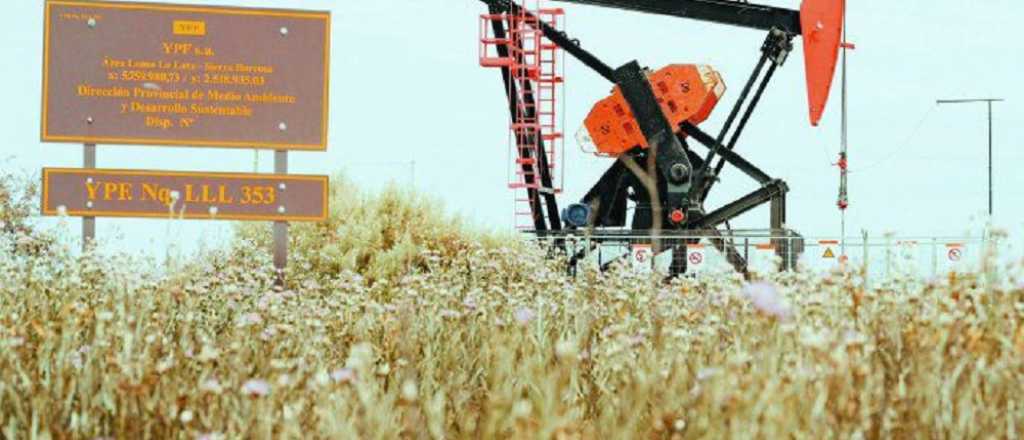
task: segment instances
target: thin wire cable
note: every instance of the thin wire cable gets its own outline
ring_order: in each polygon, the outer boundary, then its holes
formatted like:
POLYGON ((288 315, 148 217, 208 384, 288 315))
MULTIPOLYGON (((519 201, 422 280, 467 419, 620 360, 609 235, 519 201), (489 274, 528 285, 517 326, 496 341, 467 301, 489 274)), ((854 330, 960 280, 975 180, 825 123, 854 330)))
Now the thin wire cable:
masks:
MULTIPOLYGON (((868 171, 884 164, 898 155, 910 151, 906 148, 896 148, 889 155, 866 166, 855 170, 851 169, 849 173, 859 173, 868 171)), ((901 142, 898 145, 902 147, 906 146, 914 139, 929 117, 934 113, 936 106, 933 105, 923 116, 917 123, 914 128, 906 138, 901 142)))

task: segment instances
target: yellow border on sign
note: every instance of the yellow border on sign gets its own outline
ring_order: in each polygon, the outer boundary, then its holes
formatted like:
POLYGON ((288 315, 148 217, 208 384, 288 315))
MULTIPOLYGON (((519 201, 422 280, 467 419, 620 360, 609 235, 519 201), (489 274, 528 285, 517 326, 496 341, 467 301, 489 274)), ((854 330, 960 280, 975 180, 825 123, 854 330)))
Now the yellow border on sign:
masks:
POLYGON ((208 214, 186 213, 182 216, 158 213, 125 211, 116 212, 100 211, 67 211, 65 215, 79 217, 153 218, 171 219, 176 218, 207 220, 279 221, 310 221, 321 222, 327 219, 329 212, 329 199, 330 189, 328 176, 318 175, 242 173, 220 172, 198 172, 104 169, 62 168, 43 168, 42 202, 41 213, 46 216, 58 215, 57 210, 49 209, 49 177, 51 173, 79 175, 85 174, 99 176, 108 175, 131 176, 170 177, 226 178, 235 179, 259 179, 314 182, 320 183, 324 189, 322 197, 322 213, 318 216, 305 216, 285 215, 269 216, 265 215, 229 214, 214 216, 208 214))
POLYGON ((288 150, 327 151, 329 119, 329 77, 331 36, 331 12, 302 12, 293 10, 273 9, 239 8, 216 6, 186 6, 146 3, 118 3, 98 1, 66 0, 46 0, 44 22, 43 98, 42 103, 41 138, 43 142, 95 143, 160 146, 166 145, 196 147, 254 148, 288 150), (57 136, 48 134, 48 103, 51 15, 51 5, 71 6, 131 10, 146 10, 272 17, 323 20, 325 25, 324 46, 324 81, 321 144, 293 144, 262 142, 198 141, 162 139, 156 138, 130 138, 75 136, 57 136))
POLYGON ((44 23, 43 72, 43 88, 41 108, 42 108, 42 117, 40 127, 40 135, 41 139, 45 139, 47 135, 48 105, 49 73, 49 63, 50 59, 49 54, 50 47, 51 9, 51 3, 47 1, 44 8, 44 23))
POLYGON ((185 5, 139 2, 118 2, 83 0, 49 0, 46 2, 59 5, 93 7, 112 9, 139 10, 151 10, 177 12, 204 13, 213 13, 229 15, 239 15, 315 19, 330 18, 330 13, 326 11, 307 11, 265 8, 251 8, 220 6, 185 5))

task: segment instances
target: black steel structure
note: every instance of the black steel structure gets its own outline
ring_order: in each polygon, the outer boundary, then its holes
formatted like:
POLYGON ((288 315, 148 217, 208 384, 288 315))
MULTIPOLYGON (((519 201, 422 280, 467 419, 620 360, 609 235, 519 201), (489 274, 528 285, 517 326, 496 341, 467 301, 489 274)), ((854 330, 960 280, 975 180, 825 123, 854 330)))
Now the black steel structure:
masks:
MULTIPOLYGON (((619 157, 576 205, 586 207, 589 214, 585 224, 562 223, 555 194, 540 194, 533 205, 536 234, 543 237, 562 237, 586 230, 607 237, 615 237, 610 231, 631 231, 624 235, 651 234, 656 252, 673 249, 672 275, 686 271, 686 246, 697 232, 720 237, 711 241, 739 272, 747 274, 747 260, 737 250, 727 230, 731 220, 761 205, 771 204, 769 227, 772 236, 789 238, 776 242, 776 250, 783 258, 785 269, 791 269, 802 246, 799 235, 786 229, 786 183, 769 175, 735 151, 741 137, 777 69, 784 64, 793 48, 792 40, 801 34, 801 11, 729 0, 558 0, 567 3, 589 5, 684 18, 767 31, 756 65, 720 131, 714 136, 689 123, 673 128, 662 112, 647 77, 647 71, 635 59, 615 69, 581 46, 578 41, 539 22, 545 37, 585 65, 620 88, 649 146, 646 150, 638 147, 619 157), (747 195, 716 209, 706 210, 704 204, 727 162, 757 182, 759 188, 747 195), (693 141, 708 150, 700 155, 690 146, 693 141), (626 229, 630 201, 634 204, 632 220, 626 229)), ((491 14, 527 14, 512 0, 479 0, 486 4, 491 14)), ((519 102, 509 80, 512 67, 502 67, 502 73, 511 112, 532 108, 531 103, 519 102)), ((506 22, 495 19, 491 24, 496 37, 504 39, 506 22)), ((541 166, 540 180, 549 179, 546 166, 541 166)), ((507 57, 507 49, 498 46, 499 55, 507 57)))

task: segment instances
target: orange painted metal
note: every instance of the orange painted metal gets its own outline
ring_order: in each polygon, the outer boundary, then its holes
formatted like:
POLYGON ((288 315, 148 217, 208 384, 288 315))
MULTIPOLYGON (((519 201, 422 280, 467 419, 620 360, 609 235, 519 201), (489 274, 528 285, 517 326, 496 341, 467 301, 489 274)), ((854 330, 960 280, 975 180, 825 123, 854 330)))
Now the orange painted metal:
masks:
MULTIPOLYGON (((696 125, 707 119, 726 91, 725 84, 720 74, 708 65, 679 64, 668 66, 648 75, 648 79, 665 116, 673 127, 678 127, 684 120, 696 125)), ((586 119, 585 128, 597 151, 603 155, 618 156, 636 147, 647 148, 648 144, 639 127, 620 89, 616 85, 611 95, 595 105, 586 119)))
POLYGON ((813 126, 817 126, 822 118, 830 92, 839 56, 839 49, 842 42, 842 35, 844 12, 844 0, 804 0, 801 7, 801 22, 804 45, 806 78, 808 94, 810 121, 813 126))

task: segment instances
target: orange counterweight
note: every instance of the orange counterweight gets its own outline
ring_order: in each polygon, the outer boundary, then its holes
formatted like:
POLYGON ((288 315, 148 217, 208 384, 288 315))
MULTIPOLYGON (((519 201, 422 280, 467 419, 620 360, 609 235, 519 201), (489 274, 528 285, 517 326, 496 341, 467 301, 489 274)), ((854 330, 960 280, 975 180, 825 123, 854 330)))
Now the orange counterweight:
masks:
MULTIPOLYGON (((707 119, 725 92, 726 88, 720 74, 708 65, 677 64, 668 66, 648 75, 650 84, 666 118, 673 127, 677 127, 685 120, 697 126, 707 119)), ((618 86, 613 89, 612 95, 597 103, 593 108, 584 123, 586 131, 599 153, 612 156, 618 156, 638 146, 647 148, 648 144, 618 86)))

